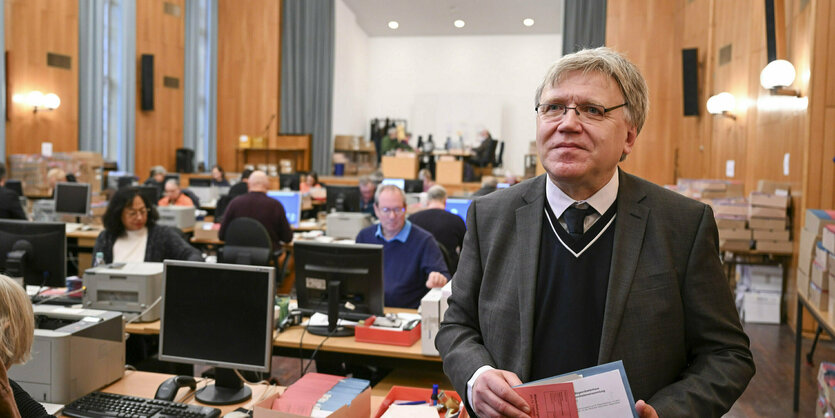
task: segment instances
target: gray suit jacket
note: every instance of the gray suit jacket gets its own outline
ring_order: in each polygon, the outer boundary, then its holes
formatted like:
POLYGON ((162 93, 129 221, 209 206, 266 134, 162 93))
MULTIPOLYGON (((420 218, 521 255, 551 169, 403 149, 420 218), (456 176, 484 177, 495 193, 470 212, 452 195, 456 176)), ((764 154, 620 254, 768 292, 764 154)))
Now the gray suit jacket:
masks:
MULTIPOLYGON (((678 416, 718 417, 728 410, 744 390, 755 371, 748 338, 742 329, 720 261, 716 224, 710 207, 620 171, 614 244, 598 363, 622 360, 636 400, 642 399, 654 407, 661 417, 678 416)), ((533 337, 535 292, 545 199, 545 175, 473 201, 468 214, 468 231, 452 286, 452 297, 436 340, 446 373, 461 396, 466 396, 466 384, 476 370, 484 364, 516 373, 523 382, 529 380, 533 337)), ((571 343, 571 336, 565 336, 566 345, 571 343)))

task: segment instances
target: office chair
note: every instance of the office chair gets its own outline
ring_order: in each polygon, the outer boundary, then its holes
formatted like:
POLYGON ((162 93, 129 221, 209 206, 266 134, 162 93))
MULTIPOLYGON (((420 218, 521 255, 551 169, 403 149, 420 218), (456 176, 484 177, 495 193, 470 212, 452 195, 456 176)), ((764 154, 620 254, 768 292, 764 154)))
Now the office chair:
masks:
POLYGON ((184 188, 180 191, 187 196, 192 200, 194 207, 199 209, 200 207, 200 201, 198 197, 194 192, 189 189, 185 188, 184 188))
POLYGON ((493 163, 493 167, 496 168, 501 167, 503 163, 503 154, 505 146, 505 145, 504 141, 499 141, 498 149, 498 153, 495 156, 494 162, 493 163))
POLYGON ((444 260, 450 274, 450 275, 454 275, 454 274, 457 269, 457 263, 448 250, 443 244, 436 239, 435 242, 440 250, 442 254, 444 260))
POLYGON ((219 251, 219 261, 225 263, 268 266, 272 263, 276 268, 276 281, 279 286, 283 280, 285 266, 279 263, 279 258, 283 252, 283 248, 279 245, 274 246, 267 230, 262 224, 253 218, 241 217, 233 220, 227 228, 224 239, 225 244, 219 251))

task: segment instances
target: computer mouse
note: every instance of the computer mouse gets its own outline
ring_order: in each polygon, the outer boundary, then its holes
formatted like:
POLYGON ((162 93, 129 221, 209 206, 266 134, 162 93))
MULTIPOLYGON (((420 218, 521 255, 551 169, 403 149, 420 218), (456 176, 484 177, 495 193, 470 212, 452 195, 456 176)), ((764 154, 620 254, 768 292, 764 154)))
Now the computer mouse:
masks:
POLYGON ((162 400, 173 401, 178 391, 182 387, 187 386, 192 390, 196 390, 196 380, 191 376, 180 375, 180 376, 172 377, 163 382, 158 388, 154 398, 162 400))
POLYGON ((223 416, 223 418, 252 418, 250 417, 252 416, 247 413, 239 411, 231 411, 223 416))

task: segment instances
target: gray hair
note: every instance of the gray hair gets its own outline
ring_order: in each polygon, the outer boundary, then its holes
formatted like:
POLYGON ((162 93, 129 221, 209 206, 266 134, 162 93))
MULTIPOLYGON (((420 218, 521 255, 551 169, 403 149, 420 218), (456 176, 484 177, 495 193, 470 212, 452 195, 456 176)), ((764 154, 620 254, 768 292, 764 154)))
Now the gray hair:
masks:
POLYGON ((427 196, 428 200, 433 201, 445 201, 447 197, 447 193, 444 187, 440 185, 431 186, 427 192, 427 196))
POLYGON ((606 47, 600 47, 592 49, 585 49, 562 57, 551 66, 542 82, 536 91, 535 103, 538 105, 543 91, 546 87, 558 85, 566 76, 569 72, 580 71, 584 74, 592 72, 598 72, 610 77, 617 82, 626 103, 625 110, 626 120, 636 128, 639 134, 649 112, 649 97, 648 88, 645 80, 636 66, 622 55, 606 47))
POLYGON ((164 185, 166 186, 170 184, 175 186, 178 188, 180 188, 180 184, 179 180, 172 178, 170 178, 170 179, 166 181, 164 185))
POLYGON ((404 191, 399 187, 395 185, 389 184, 378 186, 375 192, 375 205, 378 205, 380 195, 385 191, 396 191, 400 196, 403 202, 404 207, 406 204, 406 196, 404 191))
POLYGON ((360 186, 364 186, 368 184, 376 184, 371 178, 367 176, 360 177, 358 185, 360 186))
POLYGON ((150 171, 151 171, 151 176, 153 176, 159 174, 167 174, 167 173, 166 169, 162 166, 160 165, 156 165, 158 166, 153 166, 150 171))
POLYGON ((496 188, 498 184, 498 180, 495 177, 491 176, 484 176, 482 180, 482 187, 489 187, 496 188))

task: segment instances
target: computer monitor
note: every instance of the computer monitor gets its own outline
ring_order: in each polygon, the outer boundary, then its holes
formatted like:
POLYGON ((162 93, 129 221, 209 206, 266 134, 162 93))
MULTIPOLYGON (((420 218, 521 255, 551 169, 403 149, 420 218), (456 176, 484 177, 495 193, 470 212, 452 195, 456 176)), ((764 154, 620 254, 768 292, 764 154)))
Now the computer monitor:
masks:
POLYGON ((272 198, 280 202, 284 208, 287 220, 291 227, 298 228, 301 216, 301 204, 302 198, 300 192, 286 191, 273 191, 267 191, 267 196, 272 198))
POLYGON ((160 198, 160 190, 155 186, 138 186, 139 194, 153 205, 156 206, 160 198))
POLYGON ((22 183, 21 180, 8 179, 5 183, 4 187, 13 191, 16 192, 19 197, 24 196, 23 193, 22 183))
POLYGON ((117 179, 117 189, 120 189, 128 187, 132 187, 138 180, 136 177, 132 176, 122 176, 117 179))
POLYGON ((327 196, 326 205, 326 211, 349 212, 360 212, 360 197, 359 188, 356 186, 326 186, 326 192, 327 196))
POLYGON ((399 178, 384 178, 381 183, 381 185, 394 185, 405 191, 405 179, 399 178))
POLYGON ((405 179, 405 184, 404 191, 407 193, 419 193, 423 192, 423 181, 418 179, 413 180, 409 179, 405 179))
POLYGON ((202 403, 221 405, 243 402, 251 397, 251 390, 245 386, 234 370, 269 372, 271 363, 274 302, 274 267, 269 267, 166 260, 164 266, 159 346, 160 360, 212 366, 216 366, 215 383, 197 392, 196 397, 202 403))
POLYGON ((496 188, 499 189, 506 188, 510 187, 510 183, 506 183, 504 182, 502 183, 497 183, 497 184, 496 188))
POLYGON ((122 171, 108 171, 106 177, 107 183, 103 186, 106 188, 116 189, 120 189, 126 187, 132 186, 134 181, 138 181, 137 177, 133 175, 133 173, 122 171))
POLYGON ((210 178, 193 177, 189 179, 189 185, 187 185, 191 188, 198 187, 203 187, 207 188, 212 186, 212 179, 210 178))
POLYGON ((55 213, 78 216, 87 216, 90 214, 91 188, 89 184, 85 183, 76 183, 62 182, 56 184, 54 196, 55 204, 55 213))
POLYGON ((66 276, 66 227, 64 223, 52 222, 34 222, 14 220, 0 220, 0 271, 11 277, 23 277, 25 285, 59 287, 65 286, 66 276))
POLYGON ((300 173, 280 173, 279 176, 279 188, 283 190, 292 190, 296 191, 300 190, 300 173))
POLYGON ((295 286, 299 308, 303 313, 310 314, 315 312, 328 313, 329 325, 325 327, 308 327, 308 332, 320 335, 352 335, 353 330, 337 327, 337 317, 353 320, 358 320, 371 315, 383 315, 384 299, 383 270, 383 246, 374 244, 351 244, 296 241, 294 245, 295 271, 295 286))
POLYGON ((448 198, 446 202, 445 210, 449 212, 459 216, 466 222, 466 218, 468 209, 471 203, 471 199, 457 198, 448 198))

